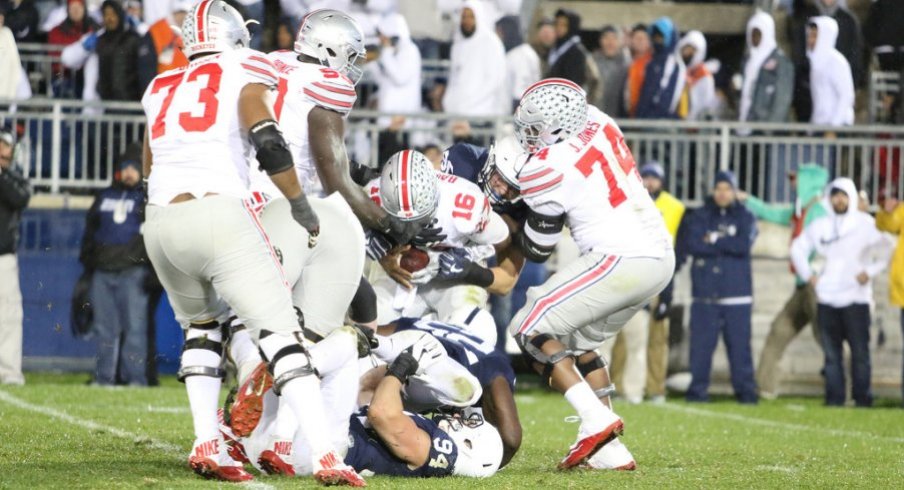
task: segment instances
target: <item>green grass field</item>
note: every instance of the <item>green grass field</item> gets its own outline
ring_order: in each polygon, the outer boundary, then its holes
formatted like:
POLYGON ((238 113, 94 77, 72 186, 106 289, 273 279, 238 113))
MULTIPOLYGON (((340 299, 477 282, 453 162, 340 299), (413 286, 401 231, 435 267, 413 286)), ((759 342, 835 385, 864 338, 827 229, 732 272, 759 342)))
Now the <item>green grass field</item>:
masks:
MULTIPOLYGON (((626 423, 624 440, 638 460, 639 470, 629 473, 579 471, 563 473, 553 469, 572 441, 578 427, 562 420, 573 413, 561 397, 538 389, 527 389, 517 394, 524 428, 524 445, 512 464, 492 479, 479 481, 456 478, 429 481, 371 477, 368 481, 371 488, 564 488, 601 488, 605 486, 656 488, 769 488, 808 487, 831 488, 904 488, 904 411, 891 401, 876 409, 824 408, 818 399, 789 398, 748 407, 725 400, 706 405, 691 405, 676 401, 664 405, 616 406, 626 423)), ((230 485, 200 480, 187 468, 186 459, 192 441, 191 422, 183 387, 171 378, 164 379, 162 387, 149 389, 124 388, 108 389, 84 386, 85 375, 31 375, 25 387, 0 387, 0 488, 210 488, 230 485)), ((314 487, 313 480, 260 477, 247 487, 260 489, 314 487)))

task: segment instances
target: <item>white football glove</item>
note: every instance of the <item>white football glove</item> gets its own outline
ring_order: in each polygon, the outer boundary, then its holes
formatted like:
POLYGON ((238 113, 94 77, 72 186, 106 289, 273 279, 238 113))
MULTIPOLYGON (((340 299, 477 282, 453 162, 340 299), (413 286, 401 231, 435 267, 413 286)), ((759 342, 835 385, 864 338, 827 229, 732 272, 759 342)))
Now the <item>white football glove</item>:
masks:
POLYGON ((413 284, 421 285, 426 284, 433 280, 437 275, 439 273, 440 267, 439 253, 432 251, 428 251, 430 259, 426 267, 416 272, 412 273, 412 279, 409 281, 413 284))
POLYGON ((410 347, 412 355, 418 362, 418 368, 415 375, 422 375, 431 367, 440 362, 443 358, 447 356, 445 350, 438 340, 430 334, 425 333, 410 347))

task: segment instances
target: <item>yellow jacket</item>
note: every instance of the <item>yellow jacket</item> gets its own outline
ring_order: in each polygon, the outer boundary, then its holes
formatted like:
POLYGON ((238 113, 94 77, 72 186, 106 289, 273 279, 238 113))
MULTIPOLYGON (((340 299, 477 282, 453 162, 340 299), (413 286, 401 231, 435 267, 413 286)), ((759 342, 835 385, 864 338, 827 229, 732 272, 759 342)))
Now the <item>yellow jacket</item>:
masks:
POLYGON ((899 307, 904 308, 904 205, 898 205, 891 213, 887 213, 881 210, 877 213, 876 220, 876 225, 879 230, 898 235, 898 241, 892 262, 889 279, 890 283, 890 296, 891 302, 899 307))
POLYGON ((666 191, 661 191, 655 201, 655 204, 663 216, 667 228, 672 237, 674 242, 686 207, 677 199, 666 191))

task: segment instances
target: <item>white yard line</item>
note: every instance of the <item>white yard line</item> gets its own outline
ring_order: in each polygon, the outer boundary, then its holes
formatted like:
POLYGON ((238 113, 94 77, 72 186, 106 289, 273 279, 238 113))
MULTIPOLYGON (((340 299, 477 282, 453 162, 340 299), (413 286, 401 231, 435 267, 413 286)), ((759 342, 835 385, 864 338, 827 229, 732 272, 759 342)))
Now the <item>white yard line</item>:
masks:
POLYGON ((889 437, 866 432, 835 429, 763 419, 736 414, 718 412, 670 403, 657 405, 659 408, 701 416, 724 419, 753 425, 757 425, 779 429, 804 432, 810 432, 835 436, 862 439, 870 439, 887 442, 904 443, 904 437, 889 437))
MULTIPOLYGON (((149 447, 161 451, 174 458, 184 461, 187 455, 185 449, 179 446, 152 438, 144 434, 132 432, 71 415, 65 412, 47 406, 34 404, 21 399, 3 390, 0 390, 0 401, 12 406, 50 417, 88 430, 105 432, 117 437, 139 443, 144 443, 149 447)), ((275 487, 259 481, 253 481, 240 484, 244 487, 256 490, 274 490, 275 487)))

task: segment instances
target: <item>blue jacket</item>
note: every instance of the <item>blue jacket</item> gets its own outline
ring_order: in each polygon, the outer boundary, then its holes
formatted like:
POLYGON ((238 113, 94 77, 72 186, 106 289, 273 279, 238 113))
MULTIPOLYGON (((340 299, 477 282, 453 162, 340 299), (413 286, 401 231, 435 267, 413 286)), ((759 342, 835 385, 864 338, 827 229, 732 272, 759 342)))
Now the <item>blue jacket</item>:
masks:
POLYGON ((127 188, 117 183, 99 192, 86 218, 86 225, 81 247, 80 260, 86 268, 108 271, 118 271, 146 262, 146 255, 142 236, 140 230, 144 217, 144 192, 142 184, 132 188, 127 188))
POLYGON ((664 17, 654 22, 648 29, 651 37, 656 33, 662 34, 664 38, 664 45, 654 45, 654 52, 652 58, 646 66, 644 80, 639 97, 636 109, 636 117, 640 119, 674 119, 678 117, 676 112, 673 108, 673 104, 683 87, 684 75, 685 70, 682 62, 675 53, 678 36, 671 19, 664 17))
POLYGON ((701 208, 685 214, 676 241, 676 254, 679 264, 683 263, 689 255, 693 257, 691 276, 693 297, 695 301, 716 301, 721 299, 748 297, 752 296, 751 249, 757 234, 756 221, 752 213, 741 204, 736 202, 728 208, 719 208, 710 197, 701 208), (705 241, 706 236, 717 237, 715 243, 705 241))

